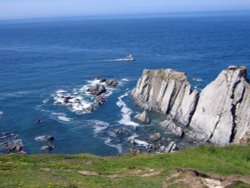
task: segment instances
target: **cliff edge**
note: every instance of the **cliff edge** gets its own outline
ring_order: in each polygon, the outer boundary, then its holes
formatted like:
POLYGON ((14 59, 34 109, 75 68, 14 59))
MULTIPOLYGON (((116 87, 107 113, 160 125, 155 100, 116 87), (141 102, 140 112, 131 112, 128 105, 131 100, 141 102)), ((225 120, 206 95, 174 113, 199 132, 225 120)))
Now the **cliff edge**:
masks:
POLYGON ((145 70, 138 82, 136 87, 132 90, 131 94, 138 106, 146 110, 155 111, 166 114, 174 120, 192 129, 192 133, 186 135, 206 142, 210 142, 219 145, 226 145, 231 143, 242 144, 249 143, 250 139, 250 85, 247 79, 247 71, 245 66, 231 66, 227 69, 222 71, 214 81, 209 84, 200 92, 195 89, 193 89, 188 81, 187 77, 184 73, 175 71, 170 69, 160 70, 145 70))

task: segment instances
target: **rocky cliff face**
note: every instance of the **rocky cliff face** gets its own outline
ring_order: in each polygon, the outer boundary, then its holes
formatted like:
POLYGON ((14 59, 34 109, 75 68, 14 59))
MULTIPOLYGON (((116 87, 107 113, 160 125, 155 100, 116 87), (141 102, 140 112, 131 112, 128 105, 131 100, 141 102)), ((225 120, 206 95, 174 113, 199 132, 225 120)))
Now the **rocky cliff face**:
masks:
POLYGON ((142 76, 139 80, 135 89, 131 93, 134 98, 137 105, 147 110, 155 111, 171 115, 173 119, 175 119, 186 125, 188 124, 194 111, 198 98, 198 91, 192 89, 189 83, 185 74, 180 72, 175 71, 170 69, 164 70, 145 70, 142 76))
POLYGON ((145 109, 156 111, 166 114, 173 119, 191 128, 193 132, 186 135, 200 140, 207 141, 220 145, 225 145, 231 143, 245 143, 249 142, 250 136, 250 84, 248 83, 247 76, 246 67, 241 66, 241 67, 232 66, 227 69, 222 71, 216 79, 206 87, 205 87, 201 93, 191 87, 184 73, 179 72, 168 69, 164 70, 145 70, 142 76, 139 80, 136 87, 131 93, 137 105, 145 109))

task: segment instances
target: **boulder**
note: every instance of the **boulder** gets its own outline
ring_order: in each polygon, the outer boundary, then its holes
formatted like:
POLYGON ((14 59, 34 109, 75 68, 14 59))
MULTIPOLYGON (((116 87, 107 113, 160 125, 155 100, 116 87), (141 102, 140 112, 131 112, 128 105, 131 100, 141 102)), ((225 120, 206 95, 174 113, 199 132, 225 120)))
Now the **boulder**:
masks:
POLYGON ((147 112, 145 111, 144 110, 141 114, 137 114, 135 117, 136 119, 145 124, 150 124, 151 121, 149 117, 148 116, 147 112))

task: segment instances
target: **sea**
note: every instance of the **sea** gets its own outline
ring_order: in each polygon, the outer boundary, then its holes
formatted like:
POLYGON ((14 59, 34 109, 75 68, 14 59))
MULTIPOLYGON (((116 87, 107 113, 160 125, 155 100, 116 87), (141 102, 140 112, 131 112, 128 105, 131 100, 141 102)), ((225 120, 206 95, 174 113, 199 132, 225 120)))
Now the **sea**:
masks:
MULTIPOLYGON (((154 17, 126 18, 101 18, 93 19, 79 18, 0 21, 0 132, 15 133, 22 141, 25 151, 30 154, 43 153, 41 147, 47 144, 38 139, 45 135, 53 135, 55 139, 53 142, 54 148, 50 153, 69 154, 89 153, 102 156, 119 155, 128 152, 131 147, 128 142, 129 138, 134 138, 139 146, 147 146, 149 134, 161 131, 158 124, 165 116, 154 113, 149 114, 153 119, 151 125, 142 125, 133 118, 141 109, 135 106, 129 92, 136 86, 137 81, 144 69, 173 69, 187 73, 191 85, 200 90, 217 77, 220 71, 231 65, 245 65, 250 70, 250 15, 214 16, 209 16, 154 17), (119 81, 119 86, 115 88, 109 88, 106 102, 89 113, 83 113, 57 103, 55 98, 62 92, 77 96, 86 104, 92 104, 94 99, 81 93, 83 89, 96 82, 95 78, 113 79, 119 81), (132 62, 118 61, 127 55, 132 54, 136 59, 132 62), (125 133, 118 138, 113 132, 119 128, 125 133)), ((185 141, 175 138, 171 134, 166 133, 170 138, 175 139, 180 148, 185 147, 185 141)))

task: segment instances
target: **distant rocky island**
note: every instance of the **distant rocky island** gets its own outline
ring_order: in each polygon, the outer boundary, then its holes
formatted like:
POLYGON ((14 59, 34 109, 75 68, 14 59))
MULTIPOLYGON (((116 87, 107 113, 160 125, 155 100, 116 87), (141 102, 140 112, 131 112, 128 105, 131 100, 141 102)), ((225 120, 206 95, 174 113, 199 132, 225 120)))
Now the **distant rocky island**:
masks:
POLYGON ((167 115, 166 120, 161 123, 162 128, 167 130, 177 136, 192 138, 203 143, 210 143, 221 146, 231 144, 246 144, 250 142, 250 85, 247 78, 247 70, 245 66, 231 66, 221 72, 215 80, 209 84, 200 92, 191 86, 185 73, 175 71, 170 69, 150 70, 145 70, 137 83, 137 86, 133 89, 131 94, 137 105, 145 111, 136 117, 141 121, 149 122, 146 111, 150 111, 160 112, 167 115), (188 130, 184 129, 189 126, 188 130))

